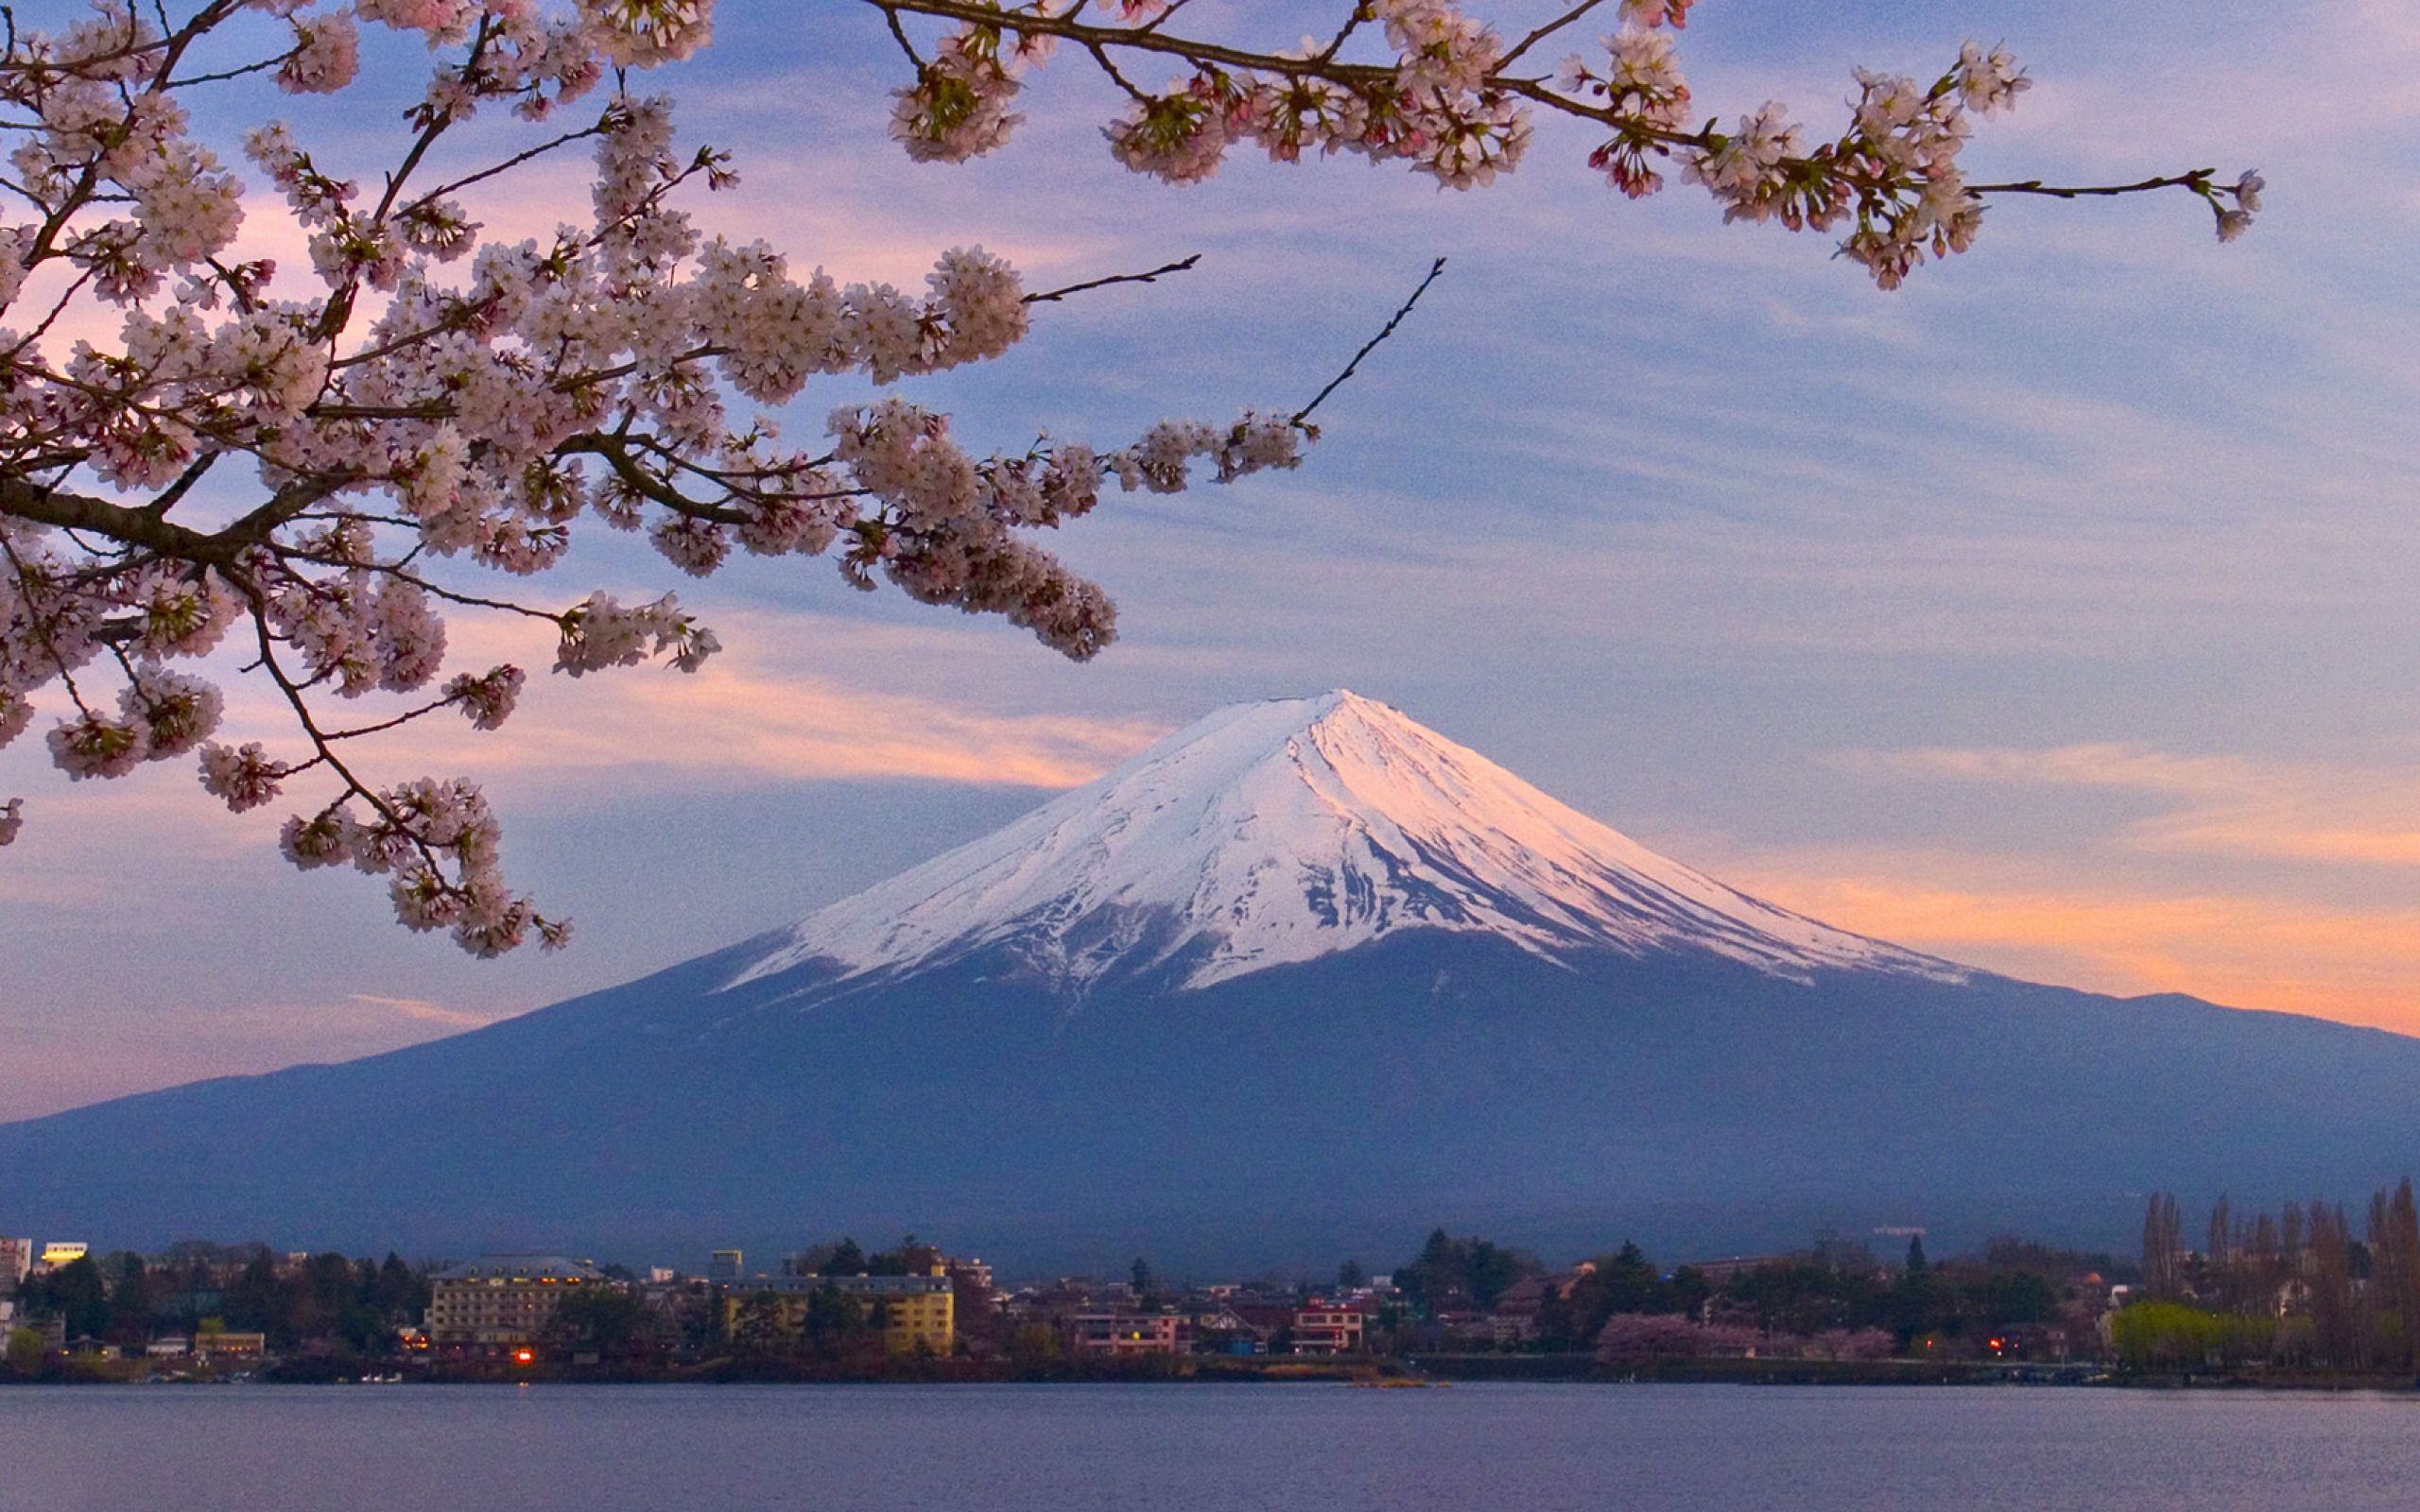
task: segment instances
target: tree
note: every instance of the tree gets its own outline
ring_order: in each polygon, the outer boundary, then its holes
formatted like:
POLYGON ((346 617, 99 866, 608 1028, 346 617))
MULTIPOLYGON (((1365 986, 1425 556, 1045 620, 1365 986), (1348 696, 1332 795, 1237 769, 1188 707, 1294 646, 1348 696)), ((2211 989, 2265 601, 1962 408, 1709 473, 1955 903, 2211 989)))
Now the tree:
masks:
POLYGON ((732 1308, 728 1328, 731 1344, 743 1352, 761 1355, 774 1353, 782 1349, 792 1338, 781 1299, 771 1292, 752 1292, 739 1297, 732 1308))
POLYGON ((63 1321, 67 1337, 105 1337, 111 1332, 112 1312, 105 1277, 98 1263, 89 1254, 66 1263, 26 1288, 30 1310, 57 1314, 63 1321))
MULTIPOLYGON (((347 865, 387 878, 400 921, 488 955, 568 935, 503 880, 496 816, 468 779, 379 781, 357 741, 445 710, 489 730, 510 718, 527 679, 516 664, 449 669, 443 611, 527 616, 556 632, 556 670, 573 678, 660 659, 693 671, 720 643, 675 596, 522 603, 479 574, 529 575, 562 561, 591 524, 644 530, 675 569, 704 576, 732 555, 835 556, 849 581, 1011 620, 1069 657, 1090 658, 1115 636, 1112 602, 1028 538, 1090 512, 1106 486, 1160 493, 1296 464, 1329 391, 1221 422, 1163 421, 1123 446, 1052 439, 986 456, 890 387, 899 379, 998 358, 1064 298, 1179 274, 1192 260, 1040 291, 979 249, 943 253, 923 297, 792 272, 783 252, 703 234, 683 197, 733 181, 727 154, 676 147, 668 103, 631 81, 708 42, 713 0, 183 0, 178 9, 97 0, 92 15, 51 32, 8 30, 0 73, 14 169, 0 190, 21 215, 0 249, 0 743, 25 732, 42 699, 54 763, 72 780, 119 778, 149 762, 195 760, 205 791, 236 812, 292 801, 279 845, 302 868, 347 865), (200 90, 339 93, 370 71, 433 70, 379 174, 268 119, 233 144, 200 141, 185 105, 200 90), (542 242, 482 241, 480 216, 529 164, 579 147, 595 152, 594 219, 542 242), (184 664, 223 644, 292 718, 280 747, 216 743, 223 690, 184 664), (882 393, 829 413, 823 443, 786 445, 772 421, 813 378, 851 374, 882 393), (310 249, 307 275, 235 257, 248 170, 285 232, 310 249), (463 129, 506 108, 533 125, 475 156, 463 129), (330 698, 376 701, 340 716, 330 698)), ((1971 243, 1991 199, 2176 191, 2200 197, 2231 239, 2257 209, 2261 181, 2194 171, 2107 186, 1968 182, 1957 162, 1972 120, 2012 108, 2031 82, 2004 50, 1971 43, 1932 81, 1860 73, 1849 119, 1817 142, 1774 103, 1723 126, 1695 101, 1671 47, 1691 0, 1590 1, 1513 40, 1445 0, 1335 0, 1331 41, 1293 53, 1198 31, 1159 0, 1084 7, 980 0, 868 0, 907 59, 890 127, 911 159, 959 162, 995 148, 1023 118, 1010 109, 1057 45, 1103 70, 1130 102, 1107 129, 1113 153, 1133 170, 1184 184, 1248 145, 1283 163, 1348 151, 1473 189, 1521 161, 1541 120, 1564 122, 1590 166, 1633 198, 1659 188, 1667 167, 1708 190, 1732 220, 1845 233, 1840 249, 1885 287, 1971 243), (1547 67, 1582 18, 1611 9, 1619 28, 1600 47, 1547 67), (1147 62, 1182 71, 1168 91, 1147 94, 1125 72, 1147 62)), ((263 120, 267 101, 238 97, 213 116, 263 120)), ((0 808, 0 844, 19 833, 22 799, 0 808)))
POLYGON ((2185 1252, 2178 1207, 2173 1194, 2154 1192, 2147 1201, 2142 1234, 2142 1267, 2145 1289, 2154 1300, 2174 1301, 2185 1296, 2185 1252))
POLYGON ((606 1361, 626 1361, 654 1354, 665 1341, 662 1320, 640 1297, 618 1286, 594 1285, 576 1289, 561 1300, 547 1325, 547 1339, 551 1353, 570 1354, 593 1351, 606 1361))
POLYGON ((1367 1271, 1357 1259, 1348 1259, 1340 1265, 1337 1276, 1337 1289, 1342 1292, 1354 1292, 1361 1289, 1368 1284, 1367 1271))
POLYGON ((43 1336, 33 1329, 18 1328, 9 1332, 6 1340, 5 1362, 10 1372, 28 1377, 40 1372, 43 1355, 43 1336))
POLYGON ((817 1272, 821 1274, 852 1275, 866 1273, 869 1269, 867 1257, 853 1238, 843 1238, 817 1272))
POLYGON ((1433 1230, 1417 1261, 1395 1271, 1396 1283, 1410 1300, 1433 1316, 1443 1312, 1489 1307, 1516 1280, 1543 1270, 1532 1256, 1477 1238, 1455 1238, 1440 1228, 1433 1230))
POLYGON ((1137 1255, 1132 1262, 1130 1270, 1132 1288, 1138 1297, 1150 1297, 1157 1291, 1156 1279, 1146 1258, 1137 1255))

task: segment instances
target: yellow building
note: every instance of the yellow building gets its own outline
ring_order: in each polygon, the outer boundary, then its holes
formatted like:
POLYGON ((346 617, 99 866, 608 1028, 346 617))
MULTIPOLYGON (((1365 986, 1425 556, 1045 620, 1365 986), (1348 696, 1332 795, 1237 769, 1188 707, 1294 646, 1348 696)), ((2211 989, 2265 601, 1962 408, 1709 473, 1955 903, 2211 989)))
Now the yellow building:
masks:
POLYGON ((425 1319, 427 1337, 434 1348, 476 1357, 502 1357, 533 1348, 562 1298, 586 1287, 612 1283, 585 1262, 557 1255, 491 1255, 446 1270, 432 1278, 432 1295, 425 1319))
POLYGON ((942 1356, 950 1353, 955 1344, 954 1285, 948 1277, 937 1269, 935 1274, 916 1276, 794 1276, 762 1277, 733 1283, 724 1298, 726 1327, 735 1322, 744 1298, 769 1295, 780 1304, 784 1331, 795 1333, 803 1329, 811 1297, 827 1288, 861 1301, 881 1324, 887 1352, 905 1355, 922 1350, 942 1356))

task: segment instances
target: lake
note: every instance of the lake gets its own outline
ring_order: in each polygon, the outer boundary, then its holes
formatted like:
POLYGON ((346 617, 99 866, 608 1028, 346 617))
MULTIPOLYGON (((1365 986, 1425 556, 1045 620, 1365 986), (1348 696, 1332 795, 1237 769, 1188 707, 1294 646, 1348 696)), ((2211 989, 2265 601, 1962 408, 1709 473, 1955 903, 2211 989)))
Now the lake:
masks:
POLYGON ((2420 1400, 2388 1397, 2032 1388, 1802 1388, 1505 1383, 1377 1392, 1332 1385, 170 1387, 0 1389, 0 1507, 9 1512, 288 1512, 307 1508, 427 1512, 576 1508, 582 1512, 710 1512, 766 1509, 1168 1512, 1317 1508, 1322 1512, 1517 1507, 1526 1512, 1797 1512, 2087 1507, 2097 1511, 2408 1508, 2420 1503, 2420 1400))

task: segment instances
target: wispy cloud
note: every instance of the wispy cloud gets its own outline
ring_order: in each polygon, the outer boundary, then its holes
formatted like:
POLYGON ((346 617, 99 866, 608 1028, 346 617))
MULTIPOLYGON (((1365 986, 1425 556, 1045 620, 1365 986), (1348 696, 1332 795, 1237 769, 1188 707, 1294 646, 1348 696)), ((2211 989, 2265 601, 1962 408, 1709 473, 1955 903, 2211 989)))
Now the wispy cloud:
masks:
MULTIPOLYGON (((499 731, 484 736, 458 723, 424 723, 396 744, 392 760, 469 770, 577 775, 584 782, 610 771, 666 773, 715 783, 877 779, 1057 788, 1084 782, 1166 731, 1167 725, 1150 719, 990 710, 904 690, 887 691, 826 673, 821 667, 904 654, 977 666, 984 658, 966 637, 940 627, 898 630, 803 615, 717 614, 714 624, 731 647, 692 676, 651 665, 576 680, 534 673, 520 713, 499 731)), ((458 636, 466 663, 508 660, 539 670, 552 662, 553 631, 492 622, 466 626, 458 636)))
POLYGON ((2075 745, 2049 748, 1938 748, 1853 753, 1841 759, 1849 769, 2006 784, 2089 787, 2153 795, 2169 802, 2169 812, 2125 824, 2114 837, 2119 844, 2147 850, 2389 867, 2420 867, 2420 832, 2411 822, 2420 812, 2420 777, 2408 770, 2349 770, 2222 755, 2185 756, 2121 743, 2075 745))
POLYGON ((421 999, 388 997, 357 992, 348 995, 348 1001, 366 1007, 384 1011, 409 1021, 452 1028, 475 1028, 495 1022, 497 1016, 451 1008, 421 999))

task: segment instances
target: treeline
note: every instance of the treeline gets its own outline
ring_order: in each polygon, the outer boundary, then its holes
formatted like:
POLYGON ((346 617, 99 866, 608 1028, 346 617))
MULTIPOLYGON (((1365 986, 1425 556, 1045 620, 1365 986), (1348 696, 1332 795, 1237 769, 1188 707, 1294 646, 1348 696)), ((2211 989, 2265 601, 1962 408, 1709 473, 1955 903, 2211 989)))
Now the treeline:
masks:
POLYGON ((69 1339, 89 1338, 138 1349, 155 1336, 215 1330, 262 1332, 273 1351, 321 1344, 365 1352, 391 1346, 397 1327, 419 1324, 431 1296, 426 1276, 391 1253, 382 1262, 324 1253, 285 1269, 265 1249, 219 1250, 217 1246, 184 1246, 158 1264, 131 1252, 82 1258, 24 1281, 17 1295, 22 1314, 60 1316, 69 1339))
POLYGON ((1909 1350, 2018 1352, 2013 1340, 2059 1326, 2070 1346, 2105 1283, 2133 1274, 2111 1255, 2073 1252, 2010 1237, 1996 1238, 1975 1253, 1934 1263, 1915 1238, 1899 1264, 1886 1266, 1864 1245, 1832 1242, 1714 1276, 1694 1265, 1663 1271, 1634 1243, 1556 1276, 1525 1252, 1439 1230, 1394 1278, 1416 1319, 1517 1308, 1530 1320, 1524 1336, 1538 1349, 1558 1351, 1599 1349, 1611 1355, 1740 1352, 1761 1341, 1800 1341, 1800 1352, 1826 1358, 1858 1358, 1909 1350))
POLYGON ((2275 1211, 2237 1210, 2224 1196, 2214 1203, 2193 1246, 2173 1194, 2154 1194, 2145 1208, 2141 1297, 2110 1318, 2111 1346, 2124 1362, 2140 1368, 2183 1369, 2220 1366, 2269 1366, 2361 1373, 2420 1371, 2420 1209, 2409 1178, 2374 1194, 2358 1227, 2342 1203, 2287 1204, 2275 1211))

